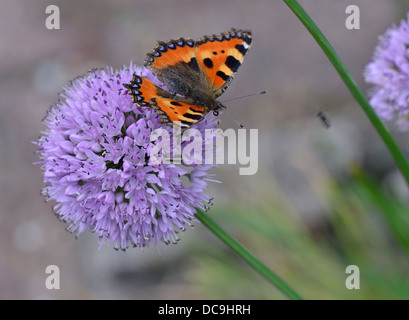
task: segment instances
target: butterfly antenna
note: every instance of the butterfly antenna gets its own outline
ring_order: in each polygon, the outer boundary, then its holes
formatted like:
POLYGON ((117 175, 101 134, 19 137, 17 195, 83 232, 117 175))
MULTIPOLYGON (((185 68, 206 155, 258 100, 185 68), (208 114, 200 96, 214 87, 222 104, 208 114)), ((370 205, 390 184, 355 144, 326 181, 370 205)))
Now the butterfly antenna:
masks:
MULTIPOLYGON (((267 92, 265 91, 261 91, 261 92, 249 94, 233 98, 227 100, 221 101, 223 103, 240 99, 252 96, 264 94, 267 92)), ((245 127, 237 121, 225 108, 225 111, 236 124, 238 127, 243 128, 245 127)))
POLYGON ((265 94, 268 92, 266 91, 261 91, 261 92, 249 94, 233 98, 227 100, 221 101, 223 103, 236 100, 248 97, 258 95, 265 94))

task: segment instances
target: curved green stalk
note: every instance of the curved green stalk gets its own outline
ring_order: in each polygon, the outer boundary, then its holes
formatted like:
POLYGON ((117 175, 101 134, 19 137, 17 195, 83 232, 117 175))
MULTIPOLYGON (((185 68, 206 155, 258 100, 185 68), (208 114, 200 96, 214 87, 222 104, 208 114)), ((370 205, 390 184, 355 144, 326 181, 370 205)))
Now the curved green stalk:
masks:
POLYGON ((257 271, 274 285, 284 294, 289 298, 295 300, 302 300, 302 298, 295 292, 280 278, 273 272, 257 259, 246 249, 239 243, 229 235, 219 226, 207 215, 201 211, 198 210, 195 216, 202 223, 211 231, 222 241, 235 252, 253 268, 257 271))
POLYGON ((314 22, 296 0, 283 0, 299 19, 317 42, 335 68, 355 99, 360 105, 374 127, 383 140, 389 150, 404 178, 409 187, 409 165, 406 159, 397 144, 375 112, 369 103, 364 94, 360 89, 339 57, 331 45, 314 22))

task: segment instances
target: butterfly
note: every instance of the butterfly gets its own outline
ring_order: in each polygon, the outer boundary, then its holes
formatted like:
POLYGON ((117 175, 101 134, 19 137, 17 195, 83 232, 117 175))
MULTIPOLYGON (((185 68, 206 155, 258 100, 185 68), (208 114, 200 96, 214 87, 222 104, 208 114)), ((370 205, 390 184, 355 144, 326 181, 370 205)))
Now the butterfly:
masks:
POLYGON ((147 78, 134 74, 131 83, 122 85, 128 90, 133 102, 142 107, 150 107, 157 111, 163 123, 171 126, 176 122, 183 128, 188 128, 203 119, 205 115, 211 111, 217 116, 220 109, 225 108, 222 103, 216 100, 227 88, 235 75, 251 45, 252 41, 251 31, 231 28, 228 32, 204 36, 195 41, 189 38, 179 38, 165 42, 159 41, 157 46, 147 55, 144 65, 149 70, 165 85, 168 90, 159 87, 147 78))

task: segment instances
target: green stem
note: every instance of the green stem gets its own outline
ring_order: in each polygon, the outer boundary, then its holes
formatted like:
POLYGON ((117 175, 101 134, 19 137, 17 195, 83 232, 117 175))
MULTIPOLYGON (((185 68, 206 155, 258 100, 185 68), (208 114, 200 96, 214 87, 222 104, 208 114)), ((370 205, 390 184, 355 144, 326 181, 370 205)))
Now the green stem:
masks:
POLYGON ((207 215, 199 210, 198 210, 195 216, 202 223, 211 231, 222 241, 235 252, 243 259, 253 268, 257 271, 274 285, 284 294, 289 298, 295 300, 302 300, 302 298, 295 292, 280 278, 273 272, 257 259, 246 249, 234 239, 229 235, 219 226, 207 215))
POLYGON ((389 150, 404 178, 409 187, 409 165, 403 154, 397 144, 375 112, 369 103, 364 94, 360 89, 339 57, 329 42, 314 22, 296 0, 283 0, 303 24, 317 42, 335 68, 355 99, 360 105, 374 127, 383 140, 389 150))

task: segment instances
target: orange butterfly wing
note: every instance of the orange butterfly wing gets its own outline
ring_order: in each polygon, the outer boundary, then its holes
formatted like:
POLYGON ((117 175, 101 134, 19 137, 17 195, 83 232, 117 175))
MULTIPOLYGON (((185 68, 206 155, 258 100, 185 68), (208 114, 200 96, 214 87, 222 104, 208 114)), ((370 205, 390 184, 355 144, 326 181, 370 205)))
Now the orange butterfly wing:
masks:
POLYGON ((132 97, 132 101, 140 106, 153 108, 157 111, 161 118, 161 122, 170 125, 176 122, 180 121, 180 125, 183 127, 189 127, 195 123, 203 119, 205 112, 205 107, 196 106, 180 100, 171 98, 169 94, 145 77, 141 77, 135 74, 130 84, 124 84, 125 88, 127 88, 132 97))
POLYGON ((241 65, 244 59, 244 57, 251 45, 252 37, 250 30, 237 30, 232 28, 229 32, 217 35, 207 36, 203 37, 196 42, 196 56, 200 69, 204 70, 211 83, 211 89, 215 96, 217 97, 223 93, 241 65))
POLYGON ((166 86, 176 93, 183 95, 187 93, 194 86, 199 86, 206 90, 216 98, 222 94, 232 80, 238 69, 242 63, 246 54, 252 43, 252 35, 250 30, 238 30, 231 28, 228 32, 215 35, 205 36, 196 41, 180 38, 166 42, 159 42, 153 51, 147 55, 145 62, 145 66, 153 71, 166 86))
POLYGON ((145 66, 149 68, 149 69, 158 70, 164 69, 182 62, 189 64, 192 59, 195 58, 195 47, 194 49, 195 42, 191 39, 179 38, 175 40, 171 40, 167 42, 163 42, 159 41, 157 46, 153 50, 152 52, 148 53, 145 62, 145 66))
POLYGON ((129 94, 130 94, 132 98, 132 102, 142 107, 148 107, 151 99, 157 97, 159 93, 165 94, 167 92, 155 85, 155 84, 145 77, 141 77, 133 73, 133 80, 128 84, 123 84, 124 87, 129 90, 129 94))
POLYGON ((202 120, 205 114, 205 108, 203 107, 193 105, 186 102, 171 99, 167 98, 159 97, 151 100, 151 106, 157 111, 161 118, 161 122, 166 124, 171 125, 175 122, 179 122, 180 126, 185 128, 189 127, 199 121, 202 120))

